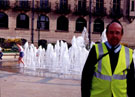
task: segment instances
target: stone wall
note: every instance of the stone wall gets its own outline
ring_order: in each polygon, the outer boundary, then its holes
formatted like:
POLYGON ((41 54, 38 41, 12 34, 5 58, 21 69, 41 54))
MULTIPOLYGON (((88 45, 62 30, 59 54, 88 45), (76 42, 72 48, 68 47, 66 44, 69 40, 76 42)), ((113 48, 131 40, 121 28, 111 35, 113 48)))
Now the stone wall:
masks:
MULTIPOLYGON (((58 0, 50 0, 51 4, 52 11, 51 12, 46 14, 47 13, 41 13, 39 14, 43 14, 49 17, 50 24, 49 25, 49 31, 45 31, 45 30, 40 31, 40 39, 44 39, 48 41, 48 43, 52 42, 56 42, 56 40, 64 40, 68 42, 71 42, 71 40, 74 35, 77 36, 82 34, 80 33, 74 33, 75 31, 75 27, 76 21, 78 17, 82 17, 87 20, 87 30, 89 27, 89 18, 88 14, 87 16, 74 15, 73 13, 74 9, 74 5, 77 4, 77 0, 70 0, 67 2, 71 5, 71 9, 72 11, 68 14, 58 14, 54 12, 55 8, 55 4, 60 1, 58 0), (68 17, 69 23, 69 28, 68 32, 60 32, 56 30, 57 26, 57 20, 59 16, 61 16, 64 15, 67 19, 68 17)), ((7 14, 8 16, 9 25, 8 23, 8 29, 0 29, 0 38, 23 38, 31 42, 31 19, 32 13, 31 11, 25 12, 17 11, 13 11, 11 7, 10 9, 6 10, 0 10, 0 12, 3 12, 7 14), (16 26, 16 17, 21 13, 25 13, 28 17, 29 15, 29 29, 17 29, 16 26)), ((122 23, 124 28, 124 35, 122 41, 122 42, 127 44, 131 46, 135 46, 135 34, 134 36, 135 30, 135 21, 129 22, 127 18, 123 17, 119 19, 122 23)), ((104 21, 104 27, 106 27, 109 22, 113 19, 107 16, 102 17, 98 16, 96 17, 92 16, 91 29, 91 40, 95 42, 100 40, 100 34, 94 34, 93 32, 93 28, 94 20, 98 18, 99 18, 104 21)), ((34 43, 37 43, 38 39, 38 35, 39 31, 37 29, 37 20, 39 13, 36 13, 35 11, 34 18, 34 43)), ((105 4, 104 5, 107 9, 107 13, 109 13, 109 10, 112 3, 110 2, 113 0, 104 0, 105 4)), ((121 0, 121 8, 127 9, 125 7, 126 5, 124 1, 125 0, 121 0)), ((14 7, 14 2, 17 0, 9 0, 12 7, 13 5, 14 7)), ((92 0, 92 8, 94 7, 95 3, 96 0, 92 0)), ((87 0, 87 8, 89 5, 89 0, 87 0)), ((35 0, 35 2, 38 1, 40 0, 35 0)), ((28 0, 30 1, 32 0, 28 0)))

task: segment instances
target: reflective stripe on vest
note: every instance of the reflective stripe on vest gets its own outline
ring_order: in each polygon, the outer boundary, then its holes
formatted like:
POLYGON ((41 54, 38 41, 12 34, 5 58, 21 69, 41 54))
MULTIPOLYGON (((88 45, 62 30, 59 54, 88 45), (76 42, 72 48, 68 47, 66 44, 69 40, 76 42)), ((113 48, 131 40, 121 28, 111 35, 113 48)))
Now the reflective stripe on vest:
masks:
MULTIPOLYGON (((104 54, 102 44, 100 44, 98 45, 99 51, 99 58, 104 54)), ((101 65, 102 59, 100 59, 98 63, 98 71, 101 72, 101 65)))
MULTIPOLYGON (((112 76, 104 75, 103 75, 100 73, 99 72, 101 72, 101 68, 102 60, 103 59, 99 60, 98 65, 98 72, 96 72, 94 74, 95 77, 102 79, 111 81, 113 79, 117 79, 121 80, 126 79, 126 75, 124 71, 123 74, 124 75, 119 75, 113 74, 112 76)), ((126 56, 125 60, 126 58, 126 68, 128 68, 130 64, 130 57, 129 52, 129 48, 125 47, 124 46, 125 50, 125 55, 126 53, 125 57, 126 56)), ((103 50, 103 48, 102 44, 98 44, 99 55, 99 59, 104 53, 103 50)))
POLYGON ((111 75, 113 76, 102 75, 101 73, 95 72, 94 75, 95 76, 98 78, 105 80, 107 80, 111 81, 113 79, 117 79, 121 80, 126 79, 126 75, 125 74, 123 75, 111 75))

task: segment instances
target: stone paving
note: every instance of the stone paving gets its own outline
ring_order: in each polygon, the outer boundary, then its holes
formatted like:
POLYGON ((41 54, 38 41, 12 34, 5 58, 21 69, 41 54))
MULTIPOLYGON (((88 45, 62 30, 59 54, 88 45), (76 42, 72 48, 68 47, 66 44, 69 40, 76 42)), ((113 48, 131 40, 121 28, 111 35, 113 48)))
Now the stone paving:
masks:
MULTIPOLYGON (((18 73, 17 71, 16 73, 9 70, 8 70, 9 72, 1 70, 0 71, 0 97, 81 97, 80 86, 80 80, 68 79, 63 79, 51 77, 45 77, 31 76, 24 74, 18 73)), ((7 63, 6 60, 8 59, 4 58, 3 60, 5 60, 5 63, 1 64, 3 65, 7 63)), ((9 59, 12 60, 12 59, 13 58, 9 59)), ((7 62, 10 63, 12 62, 7 62)))

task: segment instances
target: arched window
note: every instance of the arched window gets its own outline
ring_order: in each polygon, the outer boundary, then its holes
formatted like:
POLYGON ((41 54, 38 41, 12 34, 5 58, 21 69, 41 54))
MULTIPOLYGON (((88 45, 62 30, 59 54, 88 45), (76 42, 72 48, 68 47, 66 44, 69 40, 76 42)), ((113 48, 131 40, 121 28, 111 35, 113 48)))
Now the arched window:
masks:
POLYGON ((131 11, 134 11, 135 9, 135 5, 134 0, 132 0, 131 3, 131 11))
POLYGON ((64 16, 60 16, 57 21, 57 30, 69 31, 68 30, 68 26, 69 22, 67 18, 64 16))
POLYGON ((104 4, 104 0, 96 0, 96 10, 99 10, 103 9, 104 4))
POLYGON ((49 30, 49 18, 47 16, 41 15, 38 17, 37 26, 37 28, 40 29, 45 30, 49 30))
POLYGON ((122 0, 113 0, 113 10, 115 13, 119 13, 120 11, 120 1, 122 0))
POLYGON ((68 4, 68 0, 60 0, 60 4, 61 8, 62 6, 66 6, 68 4))
POLYGON ((78 0, 78 10, 82 10, 81 11, 86 8, 86 0, 78 0))
POLYGON ((17 23, 16 27, 19 28, 23 28, 28 29, 29 27, 29 17, 27 15, 23 14, 19 14, 17 17, 17 21, 16 25, 17 23))
POLYGON ((96 19, 94 22, 94 31, 92 32, 97 33, 102 34, 102 33, 104 29, 104 22, 100 19, 96 19))
POLYGON ((77 19, 76 22, 76 31, 78 32, 82 32, 85 26, 86 28, 87 26, 87 21, 83 18, 81 17, 77 19))
POLYGON ((0 12, 0 28, 8 28, 8 16, 4 13, 0 12))
POLYGON ((40 0, 40 7, 43 8, 47 8, 48 6, 49 0, 40 0))

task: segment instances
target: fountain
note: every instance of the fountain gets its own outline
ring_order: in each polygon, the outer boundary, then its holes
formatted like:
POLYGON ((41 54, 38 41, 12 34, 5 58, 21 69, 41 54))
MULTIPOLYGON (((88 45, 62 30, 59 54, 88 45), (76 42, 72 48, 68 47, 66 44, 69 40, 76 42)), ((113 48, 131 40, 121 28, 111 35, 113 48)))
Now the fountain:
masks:
POLYGON ((48 44, 46 50, 40 46, 37 48, 32 44, 29 45, 28 42, 25 43, 24 48, 24 55, 25 55, 23 59, 25 64, 23 67, 23 64, 20 64, 21 70, 21 72, 29 74, 30 72, 32 76, 33 75, 38 75, 63 77, 66 78, 78 78, 80 79, 83 68, 88 55, 90 49, 88 50, 87 51, 86 46, 88 43, 88 33, 85 27, 84 28, 83 32, 82 30, 82 35, 77 37, 73 36, 71 43, 73 45, 69 48, 68 49, 68 45, 66 42, 59 40, 58 39, 54 47, 52 44, 48 44))

